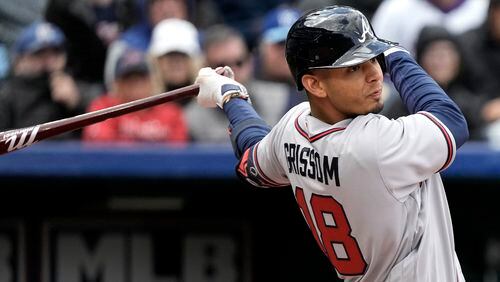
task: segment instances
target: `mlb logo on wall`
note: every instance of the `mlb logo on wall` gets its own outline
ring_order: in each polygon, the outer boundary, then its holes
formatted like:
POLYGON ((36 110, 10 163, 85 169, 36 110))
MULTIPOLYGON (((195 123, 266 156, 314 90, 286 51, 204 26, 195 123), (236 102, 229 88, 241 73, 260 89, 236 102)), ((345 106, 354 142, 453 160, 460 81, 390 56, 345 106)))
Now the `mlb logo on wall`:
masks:
POLYGON ((112 282, 122 281, 139 282, 149 281, 162 282, 205 282, 213 281, 244 282, 251 281, 247 249, 247 239, 242 225, 212 222, 167 222, 160 220, 147 223, 113 220, 74 220, 54 221, 45 224, 44 233, 43 276, 47 282, 89 281, 112 282))

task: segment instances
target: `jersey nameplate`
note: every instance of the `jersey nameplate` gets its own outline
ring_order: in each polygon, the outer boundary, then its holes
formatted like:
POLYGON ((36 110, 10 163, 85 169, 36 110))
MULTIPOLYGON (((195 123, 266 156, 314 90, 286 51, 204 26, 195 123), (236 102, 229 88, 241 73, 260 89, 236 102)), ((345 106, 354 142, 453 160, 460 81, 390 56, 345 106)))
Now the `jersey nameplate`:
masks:
POLYGON ((335 186, 340 186, 338 167, 338 157, 330 157, 326 155, 321 155, 313 149, 308 147, 304 147, 298 144, 290 143, 284 143, 284 150, 287 161, 289 173, 293 173, 299 175, 313 179, 325 184, 328 185, 330 181, 335 181, 335 186))

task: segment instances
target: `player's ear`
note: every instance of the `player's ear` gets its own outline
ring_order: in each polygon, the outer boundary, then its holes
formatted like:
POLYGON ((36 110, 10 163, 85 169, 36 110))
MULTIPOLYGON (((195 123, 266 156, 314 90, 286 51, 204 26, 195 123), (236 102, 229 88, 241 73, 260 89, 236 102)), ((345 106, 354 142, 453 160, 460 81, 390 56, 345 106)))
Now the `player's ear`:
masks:
POLYGON ((327 94, 323 87, 320 79, 317 75, 313 74, 304 74, 301 79, 301 81, 305 89, 311 94, 319 98, 323 98, 327 96, 327 94))

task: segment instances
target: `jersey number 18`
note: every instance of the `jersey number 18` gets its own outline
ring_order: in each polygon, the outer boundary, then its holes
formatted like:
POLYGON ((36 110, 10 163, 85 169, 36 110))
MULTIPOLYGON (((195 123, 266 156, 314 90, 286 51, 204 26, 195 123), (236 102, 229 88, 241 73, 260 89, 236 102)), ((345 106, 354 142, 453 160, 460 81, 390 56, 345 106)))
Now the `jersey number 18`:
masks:
POLYGON ((355 238, 351 234, 351 228, 342 205, 331 196, 327 196, 312 194, 310 202, 317 227, 316 229, 307 205, 303 189, 299 187, 296 187, 295 197, 300 208, 315 239, 322 250, 329 259, 339 274, 347 276, 355 276, 364 274, 366 270, 367 265, 362 255, 358 244, 355 238), (319 230, 319 233, 315 230, 319 230))

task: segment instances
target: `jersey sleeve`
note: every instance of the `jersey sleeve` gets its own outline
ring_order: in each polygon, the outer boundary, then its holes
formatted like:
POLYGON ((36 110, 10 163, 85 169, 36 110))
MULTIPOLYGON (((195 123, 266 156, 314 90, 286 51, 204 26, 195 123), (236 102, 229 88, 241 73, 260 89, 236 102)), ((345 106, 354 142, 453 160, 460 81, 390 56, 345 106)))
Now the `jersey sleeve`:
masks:
POLYGON ((447 168, 453 162, 456 152, 456 147, 454 138, 450 131, 440 120, 430 113, 421 111, 415 114, 400 118, 396 120, 389 120, 385 118, 376 119, 377 126, 373 130, 379 131, 373 135, 377 136, 376 143, 376 160, 382 178, 387 187, 392 190, 395 196, 399 199, 412 192, 407 189, 412 189, 418 183, 447 168))
POLYGON ((269 188, 270 187, 282 187, 290 185, 290 183, 278 159, 277 155, 276 146, 279 142, 278 138, 280 129, 281 127, 276 126, 263 139, 245 151, 237 166, 237 172, 238 176, 253 185, 259 187, 269 188))

